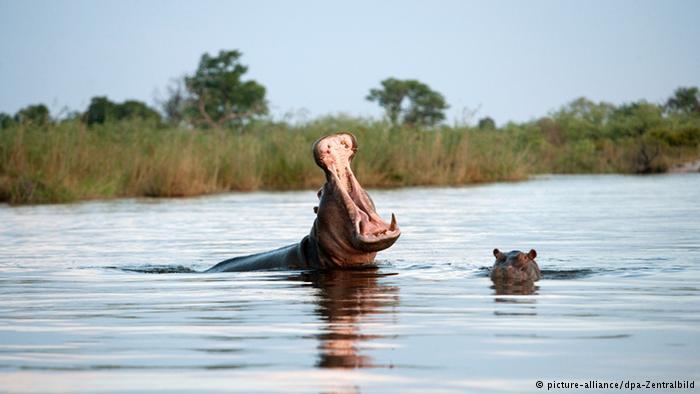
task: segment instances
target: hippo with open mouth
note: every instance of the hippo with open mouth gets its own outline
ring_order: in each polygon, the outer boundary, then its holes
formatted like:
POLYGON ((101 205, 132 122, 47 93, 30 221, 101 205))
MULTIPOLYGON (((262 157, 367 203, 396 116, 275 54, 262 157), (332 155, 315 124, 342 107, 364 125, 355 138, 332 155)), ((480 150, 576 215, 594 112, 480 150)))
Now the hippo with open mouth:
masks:
POLYGON ((374 203, 367 193, 361 186, 351 170, 350 164, 357 150, 357 140, 352 134, 342 133, 321 138, 313 144, 313 153, 315 161, 325 174, 326 181, 318 195, 320 202, 314 209, 317 215, 309 235, 303 238, 300 243, 294 244, 271 251, 248 256, 236 257, 221 262, 204 272, 220 272, 274 269, 331 269, 360 268, 372 266, 377 252, 388 248, 394 244, 401 234, 393 213, 390 223, 383 221, 376 212, 374 203))
POLYGON ((526 254, 518 250, 516 250, 506 253, 500 251, 494 248, 493 253, 497 260, 491 270, 491 278, 493 282, 524 282, 528 281, 533 282, 541 279, 541 272, 539 267, 535 260, 537 253, 533 248, 526 254))

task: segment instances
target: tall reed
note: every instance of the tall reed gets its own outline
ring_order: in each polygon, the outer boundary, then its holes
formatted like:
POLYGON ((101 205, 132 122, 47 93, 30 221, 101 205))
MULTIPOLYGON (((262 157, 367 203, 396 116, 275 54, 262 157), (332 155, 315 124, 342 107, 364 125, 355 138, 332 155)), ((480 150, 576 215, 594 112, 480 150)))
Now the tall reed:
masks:
MULTIPOLYGON (((319 136, 340 131, 352 131, 359 140, 359 151, 354 163, 355 172, 365 187, 397 187, 413 185, 460 185, 469 183, 524 179, 536 172, 631 172, 629 153, 634 150, 633 141, 619 145, 602 142, 599 147, 589 141, 561 146, 550 145, 540 134, 525 129, 489 131, 466 128, 442 128, 426 130, 392 127, 385 122, 339 117, 321 119, 298 126, 268 122, 247 125, 242 131, 226 130, 195 130, 179 128, 163 128, 147 123, 132 121, 87 128, 79 122, 71 122, 37 128, 18 126, 0 131, 0 200, 15 204, 60 202, 83 199, 135 196, 188 196, 237 190, 282 190, 316 188, 323 183, 323 175, 311 156, 311 145, 319 136)), ((676 151, 664 153, 672 161, 698 154, 697 150, 684 155, 676 151)))

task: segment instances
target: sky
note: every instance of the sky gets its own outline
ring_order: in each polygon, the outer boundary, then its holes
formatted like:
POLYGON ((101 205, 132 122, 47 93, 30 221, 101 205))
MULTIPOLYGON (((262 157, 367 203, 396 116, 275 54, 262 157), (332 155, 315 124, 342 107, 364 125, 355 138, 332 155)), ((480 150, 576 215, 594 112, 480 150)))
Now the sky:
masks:
POLYGON ((338 113, 381 118, 381 108, 364 97, 385 78, 418 79, 444 95, 450 107, 447 113, 447 122, 475 123, 477 119, 489 115, 499 123, 530 120, 545 115, 580 96, 616 104, 644 99, 651 102, 664 102, 678 86, 700 86, 700 1, 452 1, 442 0, 420 1, 302 1, 192 1, 74 0, 68 1, 0 0, 0 112, 12 113, 29 104, 46 103, 54 115, 65 108, 84 111, 92 96, 105 95, 116 101, 136 98, 154 106, 173 79, 195 72, 201 54, 233 49, 243 52, 242 63, 250 67, 244 79, 254 79, 266 87, 272 116, 297 120, 338 113))

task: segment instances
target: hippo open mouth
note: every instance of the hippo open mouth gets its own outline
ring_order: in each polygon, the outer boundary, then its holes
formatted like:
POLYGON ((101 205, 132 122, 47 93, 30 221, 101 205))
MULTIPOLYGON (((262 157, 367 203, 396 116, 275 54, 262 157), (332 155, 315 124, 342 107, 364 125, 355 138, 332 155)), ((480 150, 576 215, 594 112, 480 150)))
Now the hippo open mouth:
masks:
MULTIPOLYGON (((353 174, 350 164, 357 149, 357 142, 354 136, 350 134, 337 134, 322 138, 314 143, 313 150, 315 161, 324 171, 326 175, 326 184, 320 193, 321 202, 319 206, 318 215, 320 219, 324 216, 332 216, 343 211, 347 214, 348 221, 342 224, 335 221, 334 225, 345 229, 351 245, 354 249, 364 252, 375 252, 388 248, 397 240, 401 233, 393 213, 390 223, 384 222, 376 212, 374 203, 353 174)), ((343 244, 342 236, 338 234, 335 238, 336 243, 343 244)))
POLYGON ((310 231, 300 242, 267 252, 235 257, 222 261, 205 272, 227 272, 285 268, 290 269, 316 269, 320 270, 365 268, 373 265, 377 252, 392 246, 401 234, 393 214, 390 223, 384 222, 376 212, 374 203, 355 177, 349 166, 357 150, 357 141, 352 134, 342 133, 321 138, 313 144, 313 153, 316 163, 324 170, 326 181, 318 195, 320 204, 313 209, 317 214, 310 231))

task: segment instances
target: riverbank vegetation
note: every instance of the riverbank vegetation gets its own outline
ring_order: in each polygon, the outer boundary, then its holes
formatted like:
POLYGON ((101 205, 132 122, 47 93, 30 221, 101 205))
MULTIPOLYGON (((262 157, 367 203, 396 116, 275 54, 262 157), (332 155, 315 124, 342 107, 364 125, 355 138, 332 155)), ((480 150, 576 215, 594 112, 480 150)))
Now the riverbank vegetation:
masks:
POLYGON ((184 78, 184 85, 174 86, 159 112, 134 99, 117 104, 104 97, 94 97, 86 111, 64 114, 60 119, 52 118, 44 105, 30 105, 13 116, 0 113, 0 201, 16 204, 64 202, 84 199, 141 196, 190 196, 229 191, 309 189, 321 186, 324 177, 311 156, 311 144, 322 135, 347 130, 357 135, 360 149, 353 168, 365 187, 439 186, 522 179, 542 173, 650 173, 667 171, 675 165, 700 158, 700 95, 697 88, 678 88, 665 103, 635 102, 617 105, 579 98, 539 119, 520 123, 511 122, 498 127, 492 118, 484 117, 475 124, 445 125, 443 112, 447 105, 443 96, 418 81, 386 79, 380 89, 371 89, 367 99, 378 102, 388 114, 383 120, 334 115, 308 121, 280 122, 267 115, 264 86, 240 79, 247 69, 238 62, 240 52, 223 52, 217 57, 203 56, 198 72, 184 78))
MULTIPOLYGON (((187 196, 237 190, 287 190, 319 187, 323 181, 322 174, 313 161, 310 148, 313 141, 322 135, 342 130, 351 131, 358 137, 360 150, 354 164, 357 176, 366 187, 394 187, 424 185, 460 185, 469 183, 524 179, 537 173, 643 173, 664 171, 676 164, 700 157, 700 123, 699 119, 652 116, 645 120, 609 119, 597 128, 589 127, 603 121, 590 111, 602 109, 601 105, 579 100, 549 117, 521 124, 510 123, 499 129, 480 129, 476 127, 441 127, 421 129, 392 126, 389 122, 339 116, 320 119, 297 125, 258 120, 239 129, 191 129, 179 127, 166 127, 140 120, 131 120, 88 127, 78 120, 40 126, 18 125, 0 131, 0 200, 16 204, 58 202, 81 199, 135 196, 187 196)), ((630 111, 641 111, 652 110, 645 105, 630 111)))

